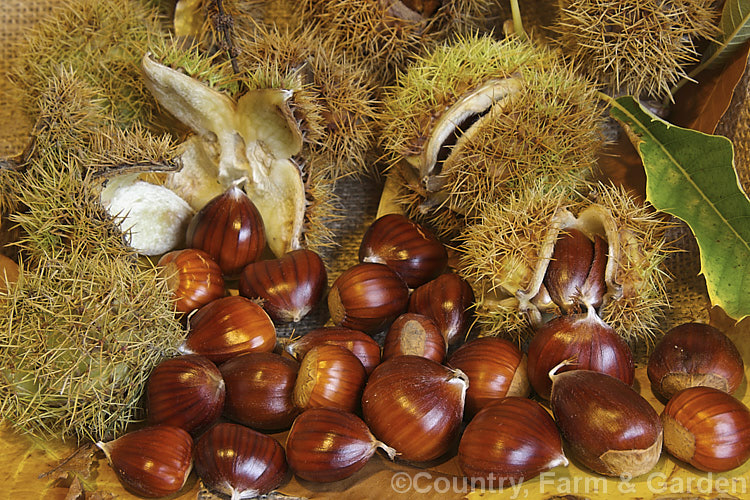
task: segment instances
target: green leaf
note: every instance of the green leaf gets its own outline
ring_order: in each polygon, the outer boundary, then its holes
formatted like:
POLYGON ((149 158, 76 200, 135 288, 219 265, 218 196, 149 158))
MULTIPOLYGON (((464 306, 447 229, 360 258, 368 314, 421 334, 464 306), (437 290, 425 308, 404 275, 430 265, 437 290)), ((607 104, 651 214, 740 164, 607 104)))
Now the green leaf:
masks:
MULTIPOLYGON (((724 6, 720 23, 721 34, 716 42, 712 43, 705 52, 703 60, 697 69, 701 70, 719 67, 726 63, 733 53, 741 47, 743 43, 750 39, 750 0, 727 0, 724 6)), ((694 71, 691 75, 699 73, 694 71)))
POLYGON ((739 320, 750 314, 750 301, 747 296, 750 285, 750 201, 741 189, 733 164, 733 147, 728 139, 674 126, 645 110, 630 95, 612 101, 611 115, 626 127, 643 161, 647 176, 646 199, 657 209, 671 214, 686 222, 695 236, 700 250, 701 272, 705 277, 709 296, 713 304, 721 306, 729 316, 739 320))

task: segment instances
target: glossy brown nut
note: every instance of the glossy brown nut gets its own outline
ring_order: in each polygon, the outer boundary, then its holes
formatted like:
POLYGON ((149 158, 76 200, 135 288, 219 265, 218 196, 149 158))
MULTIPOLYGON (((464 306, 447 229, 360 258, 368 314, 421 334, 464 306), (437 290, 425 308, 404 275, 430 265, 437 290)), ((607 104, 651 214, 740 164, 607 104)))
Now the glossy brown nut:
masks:
POLYGON ((364 419, 376 438, 395 449, 402 459, 415 462, 426 462, 437 459, 447 453, 457 440, 462 419, 468 379, 460 370, 451 369, 426 358, 415 356, 397 356, 381 363, 370 376, 362 396, 362 407, 364 419))
POLYGON ((365 466, 378 448, 382 448, 392 461, 395 451, 374 438, 366 424, 354 414, 333 408, 311 408, 298 416, 288 434, 285 448, 289 465, 300 478, 315 482, 334 482, 350 477, 365 466))
POLYGON ((511 396, 524 397, 528 396, 531 391, 526 368, 527 359, 517 346, 504 339, 493 337, 481 337, 473 340, 459 347, 450 357, 447 362, 448 366, 461 370, 469 378, 469 387, 466 395, 465 412, 466 420, 470 419, 480 411, 483 407, 496 400, 511 396))
POLYGON ((595 308, 601 305, 606 288, 605 277, 607 243, 597 235, 593 241, 582 232, 574 228, 566 228, 559 235, 548 267, 543 282, 551 298, 564 312, 568 313, 587 305, 595 308))
POLYGON ((744 363, 740 354, 733 342, 719 330, 707 324, 695 323, 687 323, 672 328, 657 344, 649 359, 647 373, 654 393, 666 399, 683 389, 695 386, 713 387, 731 394, 737 390, 744 376, 744 363))
POLYGON ((300 411, 292 402, 292 392, 296 381, 299 365, 296 361, 271 352, 251 352, 231 359, 221 364, 220 370, 226 384, 226 401, 224 407, 224 414, 227 418, 257 430, 270 431, 288 429, 300 411))
POLYGON ((328 305, 331 318, 335 325, 374 334, 386 328, 401 314, 406 310, 409 298, 409 289, 403 280, 386 265, 374 263, 360 263, 343 272, 334 282, 328 294, 328 305))
POLYGON ((661 417, 664 428, 664 446, 669 453, 701 470, 709 472, 724 472, 737 468, 750 459, 750 410, 740 401, 723 391, 709 387, 696 386, 685 389, 673 395, 665 407, 661 417))
POLYGON ((415 289, 412 293, 409 300, 408 311, 424 315, 432 319, 438 326, 449 345, 454 345, 464 340, 471 326, 471 309, 474 304, 475 297, 471 286, 463 279, 454 273, 446 273, 415 289))
POLYGON ((369 375, 381 361, 381 349, 379 344, 370 336, 360 331, 342 327, 322 327, 310 331, 286 345, 284 349, 297 360, 301 360, 313 347, 324 344, 341 346, 352 352, 360 361, 369 375))
POLYGON ((265 228, 259 211, 242 189, 235 185, 208 202, 192 219, 187 230, 186 243, 188 247, 201 249, 209 254, 217 263, 225 275, 233 276, 240 272, 246 265, 259 259, 266 245, 265 228))
POLYGON ((568 466, 568 461, 563 452, 561 437, 553 419, 545 409, 535 401, 520 397, 507 397, 493 401, 482 409, 468 424, 461 438, 458 451, 458 463, 465 476, 473 478, 502 478, 517 482, 529 480, 548 470, 561 465, 568 466))
POLYGON ((219 364, 233 357, 249 352, 268 352, 274 350, 276 343, 276 330, 268 314, 258 305, 246 298, 239 296, 230 296, 215 300, 199 309, 190 319, 188 336, 179 349, 183 354, 200 354, 219 364))
POLYGON ((163 425, 157 425, 130 432, 113 441, 107 442, 98 442, 97 445, 105 454, 120 483, 130 492, 142 497, 157 498, 174 494, 182 488, 188 477, 192 467, 193 440, 188 432, 178 427, 163 425))
POLYGON ((205 433, 195 442, 194 463, 196 473, 208 489, 236 498, 253 498, 264 495, 278 487, 286 476, 288 469, 284 451, 280 444, 271 437, 241 425, 232 423, 218 423, 205 433))
POLYGON ((347 349, 336 345, 321 345, 313 348, 306 354, 302 360, 293 392, 293 400, 296 406, 302 410, 317 407, 331 407, 350 412, 358 411, 361 394, 368 375, 358 358, 347 349))
POLYGON ((593 370, 608 374, 621 380, 629 386, 633 383, 635 372, 634 360, 629 346, 611 327, 599 319, 593 309, 589 309, 589 313, 561 316, 553 319, 538 328, 529 345, 528 352, 528 378, 536 393, 545 399, 549 398, 552 383, 549 374, 550 370, 563 361, 568 360, 574 361, 562 370, 580 369, 593 370))
POLYGON ((575 370, 554 374, 550 402, 554 417, 561 434, 568 444, 568 454, 593 471, 604 475, 636 477, 651 471, 660 457, 663 439, 663 431, 659 416, 649 402, 629 386, 617 378, 592 370, 575 370))
POLYGON ((397 355, 412 355, 421 356, 442 364, 445 357, 447 349, 446 341, 435 323, 425 316, 414 313, 403 313, 391 325, 384 340, 382 359, 386 360, 397 355))
POLYGON ((200 355, 184 355, 162 361, 151 373, 146 385, 147 409, 147 418, 151 425, 161 424, 181 427, 193 435, 197 435, 213 423, 222 414, 225 398, 225 383, 219 370, 214 363, 200 355))
POLYGON ((327 285, 327 274, 324 263, 317 253, 306 249, 292 251, 277 259, 259 261, 247 265, 240 274, 239 291, 241 295, 251 299, 260 299, 263 307, 276 322, 297 322, 305 316, 320 302, 327 285))
POLYGON ((181 250, 175 250, 163 255, 158 262, 159 272, 167 281, 168 288, 172 291, 176 310, 183 313, 188 313, 214 300, 226 296, 225 285, 222 272, 217 263, 205 251, 189 248, 181 250))
POLYGON ((375 220, 365 233, 359 251, 359 262, 369 262, 385 264, 398 274, 407 284, 411 288, 417 287, 438 276, 444 271, 447 265, 448 257, 445 246, 428 230, 415 222, 400 214, 388 214, 375 220))

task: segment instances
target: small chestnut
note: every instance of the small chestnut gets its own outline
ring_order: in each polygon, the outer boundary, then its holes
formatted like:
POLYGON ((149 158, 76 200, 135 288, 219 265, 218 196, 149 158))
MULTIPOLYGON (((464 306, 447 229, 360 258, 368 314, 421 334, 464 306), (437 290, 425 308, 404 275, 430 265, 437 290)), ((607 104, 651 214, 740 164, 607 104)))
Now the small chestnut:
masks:
POLYGON ((474 304, 474 293, 468 282, 456 274, 452 273, 445 273, 417 288, 413 291, 409 299, 408 312, 418 313, 428 317, 435 322, 449 345, 455 345, 464 340, 471 326, 471 309, 474 304))
POLYGON ((440 363, 444 360, 447 348, 446 342, 436 324, 430 319, 425 316, 414 313, 403 313, 391 325, 385 337, 382 356, 383 360, 399 355, 413 355, 422 356, 440 363))
POLYGON ((360 398, 367 376, 365 369, 357 357, 347 349, 340 346, 323 344, 313 348, 302 359, 292 395, 295 405, 301 409, 307 409, 315 407, 332 407, 351 412, 356 411, 359 407, 360 398))
POLYGON ((218 265, 209 254, 199 249, 188 248, 181 250, 175 250, 163 255, 158 262, 159 273, 166 278, 168 288, 172 291, 176 311, 183 313, 188 313, 214 300, 225 296, 226 292, 222 272, 218 265))
POLYGON ((750 459, 750 410, 740 401, 723 391, 709 387, 697 386, 684 389, 673 395, 664 408, 661 417, 664 428, 664 446, 671 455, 701 470, 709 472, 724 472, 737 468, 750 459))
POLYGON ((698 323, 687 323, 677 326, 668 331, 657 344, 649 359, 647 373, 653 392, 667 400, 675 393, 685 388, 696 386, 712 387, 731 394, 739 387, 744 375, 744 363, 740 354, 733 342, 719 330, 710 325, 698 323))
POLYGON ((323 344, 338 345, 351 351, 362 363, 368 375, 381 362, 381 352, 380 345, 370 336, 360 331, 342 327, 329 326, 312 330, 287 344, 284 349, 299 361, 315 346, 323 344))

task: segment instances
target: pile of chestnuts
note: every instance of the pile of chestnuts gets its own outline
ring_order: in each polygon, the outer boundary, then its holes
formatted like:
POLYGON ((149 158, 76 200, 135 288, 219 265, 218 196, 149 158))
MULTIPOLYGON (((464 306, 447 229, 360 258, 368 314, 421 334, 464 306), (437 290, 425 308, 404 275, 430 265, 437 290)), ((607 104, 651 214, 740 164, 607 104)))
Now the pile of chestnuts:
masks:
POLYGON ((474 294, 467 282, 448 269, 448 250, 429 230, 399 214, 378 217, 362 238, 358 263, 340 274, 328 289, 327 271, 319 255, 303 248, 274 259, 260 260, 265 242, 263 223, 249 198, 238 188, 231 188, 196 215, 188 231, 188 248, 164 255, 158 262, 174 293, 176 313, 186 315, 187 333, 178 357, 165 360, 152 371, 146 390, 147 425, 108 443, 98 443, 124 486, 139 496, 153 498, 177 493, 193 469, 206 487, 235 499, 267 494, 285 483, 291 473, 307 481, 326 483, 354 476, 375 454, 424 467, 454 454, 465 476, 528 480, 548 470, 573 462, 601 475, 634 477, 651 471, 665 448, 672 456, 704 471, 727 471, 750 459, 750 410, 732 396, 744 376, 744 365, 737 349, 723 333, 705 324, 684 324, 667 333, 655 347, 647 369, 653 393, 667 403, 661 415, 633 387, 635 365, 629 345, 595 313, 604 291, 602 244, 572 230, 562 233, 543 283, 550 301, 558 304, 560 313, 539 327, 526 349, 499 337, 470 338, 474 294), (331 323, 280 343, 274 323, 298 321, 325 299, 331 323), (225 278, 238 280, 238 295, 226 293, 225 278))

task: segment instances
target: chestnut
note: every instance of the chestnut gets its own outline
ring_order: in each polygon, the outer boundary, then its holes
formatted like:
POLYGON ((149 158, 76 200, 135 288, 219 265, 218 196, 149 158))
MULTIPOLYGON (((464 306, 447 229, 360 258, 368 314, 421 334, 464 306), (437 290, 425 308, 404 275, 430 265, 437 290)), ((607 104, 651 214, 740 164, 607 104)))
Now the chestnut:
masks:
POLYGON ((179 491, 185 484, 193 465, 192 458, 193 440, 188 432, 181 428, 167 425, 157 425, 129 432, 114 440, 107 442, 97 442, 96 446, 104 452, 110 465, 124 488, 138 496, 149 498, 156 498, 171 495, 179 491))
POLYGON ((280 322, 298 322, 305 316, 320 302, 327 285, 327 274, 324 263, 318 254, 308 249, 298 249, 290 252, 277 259, 265 260, 248 264, 241 272, 239 282, 239 294, 251 299, 259 299, 261 304, 273 320, 280 322))
POLYGON ((400 214, 387 214, 374 221, 364 234, 359 251, 359 262, 369 262, 385 264, 399 275, 410 288, 415 288, 433 279, 443 272, 447 265, 448 257, 446 248, 431 232, 419 224, 400 214))
POLYGON ((226 292, 222 272, 218 265, 209 254, 199 249, 188 248, 181 250, 174 250, 163 255, 158 262, 159 274, 166 279, 167 286, 173 293, 175 308, 178 312, 188 313, 214 300, 225 296, 226 292))
POLYGON ((196 473, 207 488, 229 496, 233 499, 252 498, 266 494, 279 486, 286 476, 288 468, 283 448, 274 438, 235 423, 219 423, 208 430, 196 441, 194 452, 194 465, 196 473))
POLYGON ((701 470, 709 472, 725 472, 739 467, 750 458, 750 410, 740 401, 723 391, 711 387, 697 386, 684 389, 673 395, 666 405, 661 415, 662 423, 664 427, 664 446, 671 455, 701 470))
POLYGON ((465 411, 465 417, 469 420, 480 411, 483 407, 496 400, 511 396, 524 397, 529 396, 530 388, 526 371, 527 358, 518 347, 507 340, 495 337, 481 337, 473 340, 459 347, 449 358, 447 364, 451 367, 461 370, 468 377, 469 385, 466 396, 465 411))
POLYGON ((252 201, 238 185, 233 185, 223 193, 210 200, 201 210, 194 215, 187 229, 186 241, 187 247, 203 250, 215 260, 225 275, 233 276, 240 272, 246 265, 259 259, 266 245, 265 227, 259 211, 252 201))
POLYGON ((289 428, 299 412, 292 399, 292 394, 297 377, 299 365, 296 361, 272 352, 251 352, 230 359, 221 364, 219 368, 226 385, 226 397, 223 415, 229 419, 257 430, 268 431, 280 430, 289 428))
POLYGON ((398 355, 413 355, 422 356, 442 364, 447 348, 445 340, 435 323, 425 316, 414 313, 403 313, 391 325, 384 340, 382 359, 385 360, 398 355))
POLYGON ((211 302, 201 308, 190 318, 188 336, 179 349, 184 354, 201 354, 215 363, 221 363, 235 356, 249 352, 270 352, 276 347, 276 330, 272 321, 266 312, 257 304, 246 298, 239 296, 228 296, 211 302))
POLYGON ((517 482, 528 480, 548 470, 561 465, 568 466, 568 461, 563 452, 561 437, 553 419, 540 404, 530 399, 512 396, 495 400, 484 407, 468 424, 461 438, 458 451, 458 463, 466 477, 505 478, 517 482))
POLYGON ((316 482, 329 482, 338 481, 349 477, 364 467, 379 447, 383 449, 392 461, 395 455, 395 450, 376 440, 365 423, 354 414, 333 408, 312 408, 305 411, 296 418, 287 436, 286 451, 288 464, 297 475, 306 480, 316 482))
POLYGON ((656 345, 649 359, 647 373, 654 394, 668 400, 675 393, 685 388, 696 386, 712 387, 731 394, 737 390, 743 378, 744 372, 744 363, 734 343, 718 329, 710 325, 698 323, 686 323, 670 329, 656 345))
POLYGON ((351 412, 356 411, 359 407, 360 398, 367 376, 364 368, 358 358, 347 349, 341 346, 324 344, 313 348, 303 357, 292 394, 295 405, 301 409, 307 409, 315 407, 332 407, 351 412))
POLYGON ((149 376, 146 387, 147 409, 147 417, 150 425, 163 424, 181 427, 193 435, 197 435, 219 418, 223 410, 225 398, 225 382, 217 366, 206 358, 198 355, 183 355, 160 362, 149 376))
POLYGON ((464 340, 471 326, 471 309, 474 304, 474 293, 468 282, 456 274, 452 273, 445 273, 414 290, 409 299, 408 312, 418 313, 428 317, 435 322, 449 345, 454 345, 464 340))
POLYGON ((549 372, 553 380, 550 401, 550 405, 559 430, 567 443, 570 455, 588 468, 603 475, 636 477, 652 470, 660 457, 663 438, 663 430, 659 416, 650 403, 628 385, 617 378, 596 371, 579 369, 557 373, 562 364, 549 372))
POLYGON ((393 271, 385 265, 376 263, 357 264, 343 272, 333 283, 328 296, 328 305, 331 318, 335 325, 362 331, 366 333, 376 333, 386 328, 401 314, 406 310, 409 297, 409 289, 405 282, 393 271))
POLYGON ((595 370, 616 377, 629 386, 633 383, 635 372, 634 360, 629 346, 612 328, 600 319, 591 307, 586 314, 573 314, 557 317, 540 326, 529 344, 528 353, 528 378, 536 393, 543 398, 548 399, 552 383, 548 373, 563 360, 574 360, 560 371, 579 369, 595 370))
POLYGON ((318 345, 327 344, 341 346, 351 351, 362 363, 368 375, 381 362, 381 349, 379 344, 370 336, 360 331, 342 327, 329 326, 314 329, 300 337, 293 340, 284 347, 285 351, 292 355, 299 362, 309 350, 318 345))
POLYGON ((460 370, 449 368, 436 362, 420 356, 405 355, 394 357, 381 363, 369 377, 362 396, 362 409, 364 419, 376 438, 394 448, 402 459, 415 462, 429 462, 446 454, 457 440, 462 419, 468 379, 460 370))

